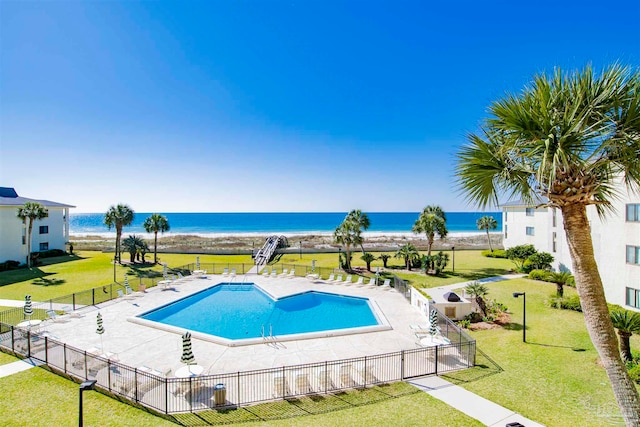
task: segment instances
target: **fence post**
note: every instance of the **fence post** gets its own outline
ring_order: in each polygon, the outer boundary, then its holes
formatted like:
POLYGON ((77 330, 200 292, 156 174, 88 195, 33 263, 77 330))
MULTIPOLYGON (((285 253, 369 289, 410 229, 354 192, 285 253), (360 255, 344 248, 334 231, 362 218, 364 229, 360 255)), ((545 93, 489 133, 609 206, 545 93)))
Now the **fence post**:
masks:
POLYGON ((401 350, 401 371, 400 380, 403 381, 404 379, 404 374, 405 356, 405 350, 401 350))
POLYGON ((72 295, 72 302, 73 310, 76 310, 76 297, 75 299, 76 294, 74 292, 72 295))
POLYGON ((92 288, 92 305, 95 306, 95 288, 92 288))
POLYGON ((240 384, 240 371, 238 371, 237 376, 237 397, 238 401, 237 404, 239 407, 241 403, 240 384))
POLYGON ((11 325, 11 346, 12 352, 16 353, 15 352, 15 342, 14 327, 15 326, 11 325))
POLYGON ((46 336, 44 337, 45 351, 45 362, 48 366, 48 337, 46 336))
POLYGON ((31 355, 31 333, 28 329, 27 331, 27 355, 30 359, 31 355))
POLYGON ((65 375, 67 372, 67 360, 66 343, 63 343, 63 359, 64 369, 65 375))
POLYGON ((169 390, 169 379, 165 377, 164 379, 165 389, 165 414, 168 414, 168 407, 169 393, 168 388, 169 390))
POLYGON ((435 348, 435 375, 438 375, 438 348, 439 346, 435 345, 437 346, 431 348, 435 348))
POLYGON ((286 381, 285 370, 285 366, 283 366, 282 369, 282 379, 283 377, 282 386, 282 392, 283 400, 287 397, 285 396, 286 392, 286 381))
POLYGON ((366 387, 367 383, 367 356, 364 356, 364 371, 363 369, 364 375, 364 384, 366 387))

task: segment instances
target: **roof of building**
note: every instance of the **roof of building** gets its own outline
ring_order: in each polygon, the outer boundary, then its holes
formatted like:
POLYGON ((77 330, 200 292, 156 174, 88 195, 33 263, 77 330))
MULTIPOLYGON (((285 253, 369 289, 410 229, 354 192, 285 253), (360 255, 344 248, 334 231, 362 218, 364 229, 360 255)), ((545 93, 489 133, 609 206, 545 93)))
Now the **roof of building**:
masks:
POLYGON ((47 207, 75 208, 75 206, 53 201, 38 199, 34 199, 30 198, 22 197, 18 195, 14 188, 8 187, 0 187, 0 206, 21 206, 28 202, 35 202, 47 207))
POLYGON ((541 205, 546 205, 550 201, 546 198, 540 198, 532 203, 521 200, 516 200, 507 202, 500 205, 500 207, 538 207, 541 205))

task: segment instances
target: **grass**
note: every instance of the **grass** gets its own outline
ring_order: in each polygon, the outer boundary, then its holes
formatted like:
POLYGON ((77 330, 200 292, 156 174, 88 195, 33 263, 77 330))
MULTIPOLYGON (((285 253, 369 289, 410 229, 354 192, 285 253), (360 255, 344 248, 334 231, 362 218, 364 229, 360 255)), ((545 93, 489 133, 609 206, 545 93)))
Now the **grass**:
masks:
MULTIPOLYGON (((582 314, 574 311, 551 309, 545 305, 545 300, 555 293, 555 285, 526 279, 518 279, 489 284, 489 297, 507 305, 512 313, 510 323, 503 329, 469 332, 477 341, 478 347, 503 368, 502 372, 484 376, 476 381, 468 381, 475 376, 486 374, 490 368, 488 363, 480 361, 488 368, 481 367, 447 376, 449 380, 459 381, 464 388, 546 425, 565 425, 600 426, 612 423, 621 423, 621 416, 605 371, 598 363, 598 355, 589 338, 582 314), (512 292, 526 292, 527 328, 527 343, 522 343, 522 326, 523 304, 522 299, 513 299, 512 292)), ((633 336, 632 347, 640 346, 640 340, 633 336)), ((575 290, 567 288, 565 294, 575 294, 575 290)))
MULTIPOLYGON (((40 301, 77 292, 112 283, 114 274, 112 260, 113 254, 89 251, 83 251, 69 255, 44 259, 42 265, 29 269, 24 268, 0 273, 0 298, 21 300, 29 293, 34 301, 40 301)), ((133 266, 123 265, 116 265, 116 278, 122 282, 125 273, 134 277, 139 276, 146 277, 155 275, 160 276, 162 272, 162 265, 133 266)), ((201 263, 252 263, 251 257, 247 255, 235 255, 231 256, 215 255, 200 255, 201 263)), ((195 255, 189 254, 162 254, 161 261, 167 263, 171 268, 195 262, 195 255)))

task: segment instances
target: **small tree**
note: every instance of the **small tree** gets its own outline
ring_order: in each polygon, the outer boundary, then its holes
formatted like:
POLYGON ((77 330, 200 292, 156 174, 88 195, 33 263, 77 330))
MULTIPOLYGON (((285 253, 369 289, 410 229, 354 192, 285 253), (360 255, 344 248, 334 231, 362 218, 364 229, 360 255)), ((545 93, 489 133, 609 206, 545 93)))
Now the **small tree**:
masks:
POLYGON ((528 257, 524 265, 525 265, 529 268, 529 272, 532 269, 547 270, 547 271, 551 269, 551 264, 554 260, 554 256, 549 253, 545 252, 536 252, 528 257))
POLYGON ((146 243, 140 236, 134 235, 130 235, 122 241, 122 244, 125 249, 130 255, 130 262, 133 263, 135 262, 135 258, 138 253, 140 249, 145 248, 145 254, 148 247, 146 243))
POLYGON ((612 310, 610 314, 613 325, 616 330, 619 337, 619 344, 621 357, 625 361, 631 361, 632 357, 630 345, 630 338, 632 334, 640 332, 640 313, 633 313, 627 310, 622 309, 612 310))
POLYGON ((497 227, 497 223, 496 219, 492 216, 483 216, 477 220, 477 226, 479 230, 486 230, 487 237, 489 246, 491 252, 493 252, 489 230, 495 230, 497 227))
POLYGON ((419 257, 419 253, 415 246, 409 243, 407 243, 399 248, 394 256, 397 258, 403 258, 407 270, 411 271, 412 262, 415 258, 419 257))
POLYGON ((381 259, 383 263, 383 266, 386 270, 387 266, 387 263, 388 261, 391 257, 391 255, 387 254, 381 254, 379 257, 380 261, 381 259))
POLYGON ((440 275, 444 270, 448 263, 449 259, 449 255, 441 251, 434 255, 433 258, 433 265, 435 272, 436 275, 440 275))
POLYGON ((518 245, 520 246, 515 246, 506 250, 506 254, 508 259, 512 260, 516 266, 516 270, 521 271, 523 267, 524 263, 529 257, 537 252, 533 245, 518 245))
POLYGON ((371 271, 371 263, 376 259, 374 255, 370 253, 367 252, 362 255, 361 258, 366 264, 366 269, 369 271, 371 271))
POLYGON ((567 285, 574 281, 574 279, 570 272, 565 271, 563 272, 553 272, 549 273, 548 277, 551 282, 556 284, 557 288, 557 296, 561 298, 563 297, 564 290, 562 286, 567 285))
POLYGON ((444 239, 448 233, 446 226, 446 215, 440 206, 426 206, 413 226, 412 231, 417 234, 424 233, 427 238, 428 248, 427 255, 431 255, 432 246, 436 235, 438 235, 440 239, 444 239))
POLYGON ((473 297, 474 297, 475 301, 479 308, 482 312, 485 317, 487 316, 487 308, 485 298, 488 294, 488 288, 483 284, 477 281, 472 281, 464 288, 465 292, 473 297))
MULTIPOLYGON (((358 233, 360 236, 362 231, 366 231, 370 226, 370 222, 369 218, 366 213, 364 213, 359 209, 354 209, 348 213, 345 219, 353 223, 358 229, 358 233)), ((359 243, 364 256, 365 252, 363 246, 364 239, 361 238, 359 243)))
POLYGON ((17 217, 24 221, 28 219, 27 230, 27 267, 31 269, 31 245, 33 224, 35 220, 40 220, 48 217, 48 211, 42 204, 35 202, 26 202, 23 207, 18 208, 17 217))
POLYGON ((154 213, 145 220, 143 224, 144 229, 149 233, 154 233, 154 264, 157 264, 157 242, 158 232, 165 233, 163 232, 169 231, 170 227, 169 223, 166 217, 160 214, 154 213))

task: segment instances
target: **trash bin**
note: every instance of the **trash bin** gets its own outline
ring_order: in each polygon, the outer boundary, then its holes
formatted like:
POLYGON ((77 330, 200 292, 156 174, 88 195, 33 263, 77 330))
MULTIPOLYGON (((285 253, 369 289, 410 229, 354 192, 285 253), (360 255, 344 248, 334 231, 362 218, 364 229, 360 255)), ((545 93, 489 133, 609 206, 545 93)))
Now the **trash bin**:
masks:
POLYGON ((139 292, 145 292, 146 290, 146 284, 142 283, 140 283, 139 286, 139 292))
POLYGON ((224 384, 220 383, 214 386, 214 401, 216 406, 220 406, 225 405, 226 401, 226 388, 224 384))

